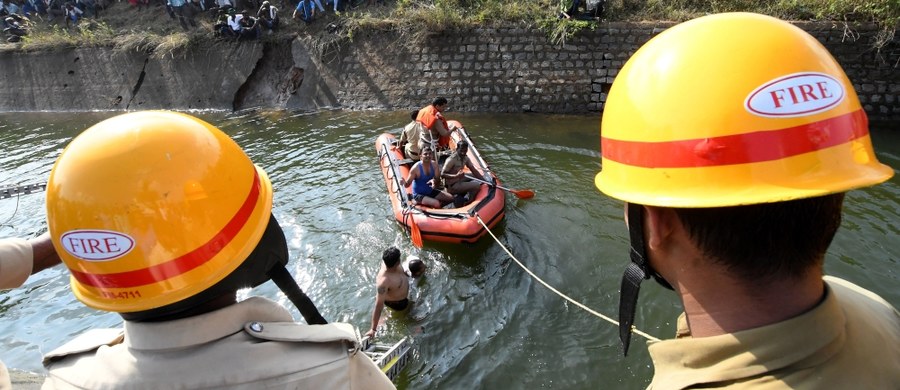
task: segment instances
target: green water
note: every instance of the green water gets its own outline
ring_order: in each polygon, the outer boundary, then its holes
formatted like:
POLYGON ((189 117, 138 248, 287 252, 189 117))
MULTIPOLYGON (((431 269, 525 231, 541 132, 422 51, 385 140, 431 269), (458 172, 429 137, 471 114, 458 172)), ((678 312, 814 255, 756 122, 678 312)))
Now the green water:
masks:
MULTIPOLYGON (((292 257, 288 267, 327 319, 368 327, 381 251, 390 244, 423 257, 431 268, 418 286, 418 304, 408 317, 388 319, 386 339, 414 335, 416 354, 397 383, 400 388, 418 389, 533 388, 582 389, 638 389, 646 387, 653 371, 641 336, 635 336, 628 358, 622 359, 615 326, 561 299, 522 270, 490 236, 473 246, 428 245, 418 251, 393 219, 374 148, 376 136, 385 131, 397 133, 409 118, 406 112, 324 112, 312 114, 268 113, 237 114, 199 113, 231 135, 270 176, 275 190, 274 213, 285 229, 292 257)), ((627 261, 627 241, 620 203, 601 195, 592 184, 599 167, 599 118, 516 114, 501 115, 449 113, 450 118, 461 120, 497 176, 510 188, 533 189, 537 195, 529 201, 508 197, 506 219, 493 230, 503 245, 540 278, 572 298, 605 315, 616 317, 621 272, 627 261)), ((13 368, 42 372, 41 355, 89 328, 120 326, 119 316, 86 308, 70 294, 66 269, 57 266, 34 277, 21 289, 0 292, 0 359, 13 368)), ((896 176, 886 184, 848 194, 845 221, 827 257, 826 271, 866 287, 900 307, 897 261, 900 257, 900 180, 896 176)), ((55 158, 70 139, 88 126, 114 113, 70 113, 66 114, 0 114, 0 186, 46 181, 55 158)), ((30 237, 46 230, 43 193, 0 201, 0 236, 30 237)), ((643 288, 636 327, 657 337, 671 336, 679 307, 674 295, 650 282, 643 288)), ((900 133, 881 130, 872 135, 881 161, 900 168, 900 133)), ((268 283, 241 295, 262 295, 291 306, 272 283, 268 283)))

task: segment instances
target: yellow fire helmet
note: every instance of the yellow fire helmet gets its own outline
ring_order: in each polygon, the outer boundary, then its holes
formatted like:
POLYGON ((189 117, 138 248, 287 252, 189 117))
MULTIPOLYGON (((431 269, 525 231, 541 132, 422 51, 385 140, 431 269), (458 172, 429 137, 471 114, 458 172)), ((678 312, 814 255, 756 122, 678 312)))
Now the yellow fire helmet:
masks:
POLYGON ((603 114, 601 128, 602 171, 594 179, 599 190, 612 197, 637 204, 689 208, 714 207, 766 203, 826 195, 884 182, 894 174, 892 169, 876 161, 868 130, 868 119, 849 80, 838 63, 816 39, 796 26, 772 17, 748 13, 727 13, 701 17, 672 27, 646 43, 625 64, 612 85, 603 114))
POLYGON ((76 298, 95 309, 124 313, 145 311, 169 305, 193 296, 214 285, 235 270, 257 245, 269 223, 273 197, 271 184, 264 171, 256 167, 236 143, 219 129, 195 117, 173 112, 150 111, 123 114, 98 123, 77 136, 63 151, 52 169, 47 187, 47 218, 54 246, 71 273, 71 285, 76 298))

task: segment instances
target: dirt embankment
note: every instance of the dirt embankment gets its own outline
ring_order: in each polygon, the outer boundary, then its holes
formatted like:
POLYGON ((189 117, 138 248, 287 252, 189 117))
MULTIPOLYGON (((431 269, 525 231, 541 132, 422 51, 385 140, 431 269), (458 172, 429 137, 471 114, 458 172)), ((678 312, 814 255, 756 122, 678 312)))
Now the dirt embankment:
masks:
POLYGON ((120 51, 104 48, 69 49, 49 52, 8 54, 0 57, 0 83, 6 87, 0 90, 0 111, 58 111, 168 109, 217 109, 236 110, 256 106, 291 109, 314 109, 337 104, 331 99, 315 95, 316 85, 305 81, 316 76, 316 67, 301 40, 286 40, 281 42, 220 42, 179 56, 156 58, 149 53, 120 51))

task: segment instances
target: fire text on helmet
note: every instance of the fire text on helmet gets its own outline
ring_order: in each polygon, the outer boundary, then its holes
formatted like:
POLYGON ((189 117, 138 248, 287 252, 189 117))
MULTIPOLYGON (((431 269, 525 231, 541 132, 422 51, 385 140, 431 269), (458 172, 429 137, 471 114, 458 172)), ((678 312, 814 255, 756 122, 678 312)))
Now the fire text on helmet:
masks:
POLYGON ((772 80, 757 88, 746 98, 745 105, 746 109, 756 115, 768 117, 793 117, 810 115, 827 110, 835 106, 843 100, 846 94, 841 83, 833 77, 823 73, 814 73, 799 73, 785 76, 772 80))
POLYGON ((75 230, 67 232, 60 237, 60 243, 69 254, 83 260, 92 261, 107 261, 116 259, 125 255, 133 249, 135 242, 131 237, 125 234, 117 232, 105 230, 75 230))

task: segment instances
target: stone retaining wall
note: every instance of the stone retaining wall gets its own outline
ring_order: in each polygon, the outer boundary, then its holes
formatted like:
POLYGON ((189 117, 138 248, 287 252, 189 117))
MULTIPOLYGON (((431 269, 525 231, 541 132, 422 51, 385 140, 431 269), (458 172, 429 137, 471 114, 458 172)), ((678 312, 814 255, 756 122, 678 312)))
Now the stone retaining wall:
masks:
MULTIPOLYGON (((451 100, 451 109, 461 111, 568 113, 601 112, 611 83, 624 63, 643 43, 673 24, 666 23, 628 24, 624 23, 601 23, 596 30, 581 32, 563 44, 555 44, 541 31, 512 27, 449 32, 429 38, 421 46, 413 48, 394 32, 373 32, 354 36, 352 44, 344 46, 340 60, 327 65, 342 82, 337 99, 343 107, 355 109, 402 109, 418 107, 428 103, 435 96, 444 96, 451 100)), ((858 26, 853 30, 846 29, 843 24, 825 23, 797 23, 823 43, 844 67, 871 119, 900 122, 900 34, 879 51, 872 48, 878 32, 876 26, 858 26)))
MULTIPOLYGON (((453 111, 519 112, 589 114, 601 112, 609 87, 626 59, 651 37, 670 27, 672 23, 600 23, 595 30, 584 30, 562 44, 554 44, 543 31, 518 27, 488 28, 439 33, 415 45, 395 31, 356 32, 352 40, 336 38, 326 46, 307 37, 278 42, 217 43, 195 51, 158 58, 145 53, 96 48, 37 53, 4 52, 0 57, 0 111, 57 111, 166 109, 203 109, 236 110, 255 107, 271 109, 312 110, 327 107, 386 110, 420 108, 437 96, 449 97, 453 111)), ((857 26, 852 29, 833 23, 799 23, 827 46, 844 67, 872 120, 900 122, 900 33, 879 50, 873 49, 878 30, 873 26, 857 26)))

